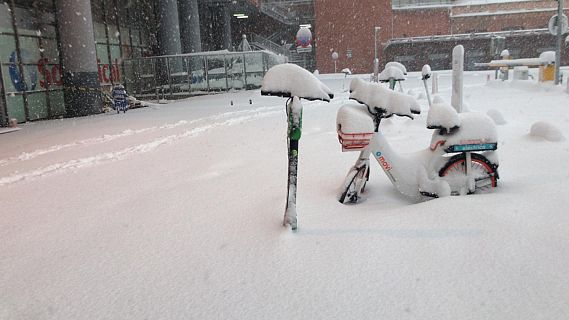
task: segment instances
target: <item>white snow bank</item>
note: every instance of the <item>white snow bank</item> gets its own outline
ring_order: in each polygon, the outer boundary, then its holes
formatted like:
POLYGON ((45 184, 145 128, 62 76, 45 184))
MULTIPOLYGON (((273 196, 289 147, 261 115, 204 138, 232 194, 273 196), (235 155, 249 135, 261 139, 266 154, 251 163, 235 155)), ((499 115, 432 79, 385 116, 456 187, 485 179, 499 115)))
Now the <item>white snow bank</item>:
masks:
POLYGON ((408 95, 390 90, 383 85, 372 83, 367 83, 357 77, 350 83, 350 98, 368 106, 372 108, 379 108, 385 111, 387 117, 393 115, 406 116, 413 119, 413 113, 418 114, 420 113, 420 106, 414 98, 408 95))
POLYGON ((351 134, 354 133, 370 133, 374 131, 374 126, 373 121, 368 111, 366 106, 359 104, 352 104, 354 103, 344 105, 338 110, 336 124, 337 122, 337 130, 342 132, 351 134))
POLYGON ((493 120, 496 125, 503 125, 507 123, 507 122, 501 112, 495 109, 491 109, 487 111, 487 115, 493 120))
POLYGON ((538 121, 531 126, 529 135, 532 136, 542 138, 549 141, 554 142, 564 141, 566 138, 558 128, 551 124, 543 121, 538 121))
POLYGON ((330 101, 333 97, 332 91, 312 74, 308 71, 294 64, 282 64, 272 67, 266 74, 262 83, 261 94, 286 97, 295 96, 310 100, 319 100, 330 101))
POLYGON ((435 103, 430 107, 427 118, 427 128, 432 129, 439 128, 443 128, 449 130, 456 127, 460 127, 461 123, 458 114, 454 108, 450 105, 446 103, 435 103))
POLYGON ((431 142, 431 148, 434 149, 440 141, 445 141, 444 145, 447 146, 462 144, 494 143, 498 140, 496 127, 492 119, 486 115, 481 113, 470 112, 468 113, 459 113, 458 116, 460 123, 460 128, 451 134, 441 135, 438 130, 434 132, 431 142))

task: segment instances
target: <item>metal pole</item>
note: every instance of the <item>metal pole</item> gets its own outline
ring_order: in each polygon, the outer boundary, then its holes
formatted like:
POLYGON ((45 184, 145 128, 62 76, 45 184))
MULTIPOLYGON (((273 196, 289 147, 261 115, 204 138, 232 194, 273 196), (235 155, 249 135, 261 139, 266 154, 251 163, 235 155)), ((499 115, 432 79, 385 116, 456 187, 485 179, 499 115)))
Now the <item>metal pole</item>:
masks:
POLYGON ((381 27, 375 27, 374 30, 374 55, 373 68, 374 73, 373 80, 374 82, 378 82, 379 68, 378 50, 377 47, 377 37, 379 30, 380 32, 381 27))
POLYGON ((2 82, 4 78, 2 72, 2 68, 0 68, 0 127, 3 126, 7 126, 9 121, 8 119, 6 98, 5 95, 4 87, 2 82))
POLYGON ((560 82, 560 72, 561 54, 561 50, 563 34, 562 30, 563 12, 563 0, 558 0, 557 25, 557 36, 556 51, 555 74, 555 83, 557 86, 560 82))
POLYGON ((377 41, 377 37, 378 27, 375 27, 374 30, 374 59, 376 59, 378 58, 377 41))

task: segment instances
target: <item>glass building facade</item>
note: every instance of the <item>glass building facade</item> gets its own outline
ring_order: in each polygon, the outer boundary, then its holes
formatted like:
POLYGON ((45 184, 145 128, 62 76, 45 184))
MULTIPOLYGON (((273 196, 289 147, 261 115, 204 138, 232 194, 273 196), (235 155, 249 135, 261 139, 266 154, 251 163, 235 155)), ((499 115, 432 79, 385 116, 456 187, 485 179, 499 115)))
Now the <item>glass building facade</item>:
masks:
MULTIPOLYGON (((0 2, 0 62, 1 68, 0 97, 0 123, 4 125, 14 118, 21 122, 62 117, 67 114, 64 93, 64 84, 61 51, 61 46, 70 44, 61 44, 60 39, 57 15, 58 0, 14 0, 7 2, 0 2)), ((91 0, 91 6, 98 76, 102 90, 109 90, 114 83, 121 82, 123 78, 122 61, 129 59, 150 55, 152 43, 152 26, 156 25, 152 1, 136 0, 91 0)), ((83 13, 76 11, 78 16, 83 13)))
POLYGON ((272 66, 287 60, 284 56, 269 51, 257 42, 255 52, 236 52, 243 35, 264 32, 282 36, 281 23, 265 15, 259 6, 247 0, 9 0, 0 2, 0 126, 6 126, 14 119, 21 123, 33 120, 80 116, 100 113, 109 102, 108 94, 115 83, 125 84, 130 95, 145 99, 178 98, 199 94, 259 88, 265 72, 272 66), (236 13, 252 15, 250 19, 238 19, 236 13))

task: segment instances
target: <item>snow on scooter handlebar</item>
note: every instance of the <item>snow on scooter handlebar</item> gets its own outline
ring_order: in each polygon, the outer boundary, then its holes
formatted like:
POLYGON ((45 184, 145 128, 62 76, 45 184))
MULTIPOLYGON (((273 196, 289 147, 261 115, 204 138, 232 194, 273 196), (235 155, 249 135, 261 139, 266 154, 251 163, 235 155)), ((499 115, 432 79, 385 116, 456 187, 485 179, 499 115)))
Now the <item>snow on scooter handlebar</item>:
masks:
POLYGON ((310 72, 294 64, 287 64, 274 65, 266 74, 263 79, 261 91, 262 95, 278 96, 283 97, 298 97, 302 99, 313 100, 321 100, 329 102, 334 96, 331 90, 319 80, 310 72))

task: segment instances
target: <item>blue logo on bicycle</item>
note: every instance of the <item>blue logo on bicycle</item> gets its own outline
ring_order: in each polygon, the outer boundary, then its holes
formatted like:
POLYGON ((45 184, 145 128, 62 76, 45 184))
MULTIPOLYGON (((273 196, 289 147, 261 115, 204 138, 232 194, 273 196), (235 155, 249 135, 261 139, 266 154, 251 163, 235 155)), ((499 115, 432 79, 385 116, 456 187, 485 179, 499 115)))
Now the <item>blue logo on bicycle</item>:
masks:
POLYGON ((378 151, 377 153, 376 151, 376 157, 380 157, 382 154, 382 153, 378 151))
POLYGON ((18 61, 16 52, 14 51, 10 56, 9 74, 13 85, 16 91, 20 92, 28 90, 35 90, 37 84, 38 74, 36 69, 36 65, 29 65, 27 64, 32 63, 29 52, 25 50, 21 50, 21 57, 23 61, 23 69, 25 74, 25 78, 21 73, 17 61, 18 61))

